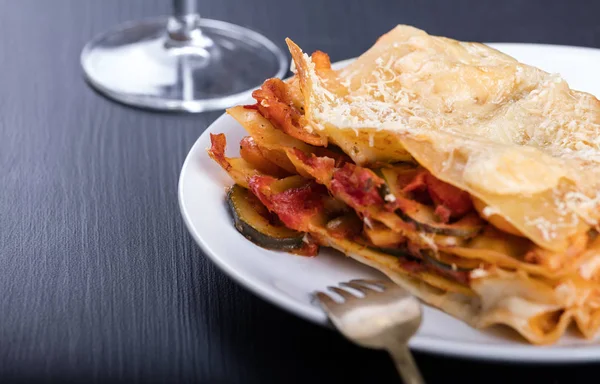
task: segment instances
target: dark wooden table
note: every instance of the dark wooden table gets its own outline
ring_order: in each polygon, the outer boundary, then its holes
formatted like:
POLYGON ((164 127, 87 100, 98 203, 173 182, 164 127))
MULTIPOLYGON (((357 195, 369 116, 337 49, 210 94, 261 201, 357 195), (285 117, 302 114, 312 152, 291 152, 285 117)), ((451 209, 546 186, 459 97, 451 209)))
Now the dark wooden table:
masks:
MULTIPOLYGON (((192 143, 221 112, 192 115, 158 114, 120 106, 94 93, 83 81, 78 58, 82 47, 92 36, 124 21, 169 13, 170 0, 0 0, 0 339, 0 382, 84 382, 322 383, 397 383, 394 367, 383 354, 357 348, 332 331, 305 322, 255 297, 220 272, 201 252, 186 231, 180 217, 176 195, 180 167, 192 143)), ((200 0, 204 16, 248 26, 267 35, 281 46, 288 35, 308 51, 320 49, 330 53, 333 61, 357 55, 370 46, 379 35, 399 23, 413 24, 429 32, 466 40, 532 42, 600 46, 600 5, 591 1, 433 1, 357 0, 200 0)), ((544 367, 483 363, 417 353, 417 360, 428 383, 479 382, 518 382, 531 373, 530 382, 575 383, 596 372, 593 365, 544 367)))

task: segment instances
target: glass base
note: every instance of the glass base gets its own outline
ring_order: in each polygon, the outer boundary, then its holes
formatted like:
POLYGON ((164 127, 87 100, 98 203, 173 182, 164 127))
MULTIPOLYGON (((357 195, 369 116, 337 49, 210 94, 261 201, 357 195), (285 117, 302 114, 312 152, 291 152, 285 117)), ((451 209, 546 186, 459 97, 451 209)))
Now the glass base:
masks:
POLYGON ((168 17, 127 23, 96 37, 85 46, 81 55, 81 63, 87 79, 91 85, 107 96, 127 105, 158 110, 197 112, 227 108, 241 102, 266 79, 272 77, 281 77, 287 72, 287 61, 281 50, 265 37, 251 30, 225 22, 199 18, 197 36, 189 41, 179 41, 172 38, 167 31, 168 17))

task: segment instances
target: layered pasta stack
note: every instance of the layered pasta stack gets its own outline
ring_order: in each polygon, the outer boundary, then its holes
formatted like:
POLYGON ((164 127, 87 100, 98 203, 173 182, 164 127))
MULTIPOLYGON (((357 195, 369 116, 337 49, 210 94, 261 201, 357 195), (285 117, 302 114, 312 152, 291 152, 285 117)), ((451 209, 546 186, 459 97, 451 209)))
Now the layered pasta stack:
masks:
POLYGON ((343 69, 332 70, 328 55, 318 51, 309 56, 288 38, 287 42, 297 71, 289 80, 268 79, 253 94, 255 104, 234 107, 227 111, 249 134, 240 143, 240 158, 225 157, 226 136, 212 134, 209 154, 235 181, 227 195, 236 229, 259 246, 313 257, 321 247, 331 247, 382 272, 427 303, 479 329, 500 323, 512 327, 533 344, 553 343, 574 323, 582 336, 592 339, 600 326, 600 241, 598 235, 600 171, 600 102, 592 95, 572 90, 561 77, 527 65, 485 45, 432 36, 416 28, 400 25, 381 37, 369 50, 343 69))

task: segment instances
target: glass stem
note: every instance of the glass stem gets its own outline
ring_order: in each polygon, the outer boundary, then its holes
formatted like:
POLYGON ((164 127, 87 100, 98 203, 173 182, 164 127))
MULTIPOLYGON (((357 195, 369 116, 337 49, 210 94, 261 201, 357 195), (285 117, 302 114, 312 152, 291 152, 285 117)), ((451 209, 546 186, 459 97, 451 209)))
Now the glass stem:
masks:
POLYGON ((203 35, 200 28, 200 16, 197 7, 197 0, 173 0, 173 13, 168 22, 167 28, 169 39, 175 45, 191 45, 206 48, 213 45, 213 41, 203 35))
POLYGON ((196 0, 173 0, 173 17, 180 18, 184 18, 188 15, 195 15, 198 13, 197 8, 197 4, 196 0))

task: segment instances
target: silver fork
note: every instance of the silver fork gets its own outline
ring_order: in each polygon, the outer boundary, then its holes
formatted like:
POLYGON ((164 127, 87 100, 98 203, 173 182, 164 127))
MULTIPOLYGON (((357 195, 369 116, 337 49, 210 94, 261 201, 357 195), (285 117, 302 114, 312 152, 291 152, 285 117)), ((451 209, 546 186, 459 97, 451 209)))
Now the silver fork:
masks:
POLYGON ((334 326, 346 337, 358 345, 369 348, 387 350, 394 360, 397 369, 405 384, 420 384, 424 382, 407 345, 408 341, 419 328, 422 318, 421 303, 404 289, 391 281, 352 280, 338 284, 348 289, 336 287, 327 288, 341 297, 344 301, 336 301, 329 295, 323 292, 315 293, 322 307, 327 313, 334 326))

